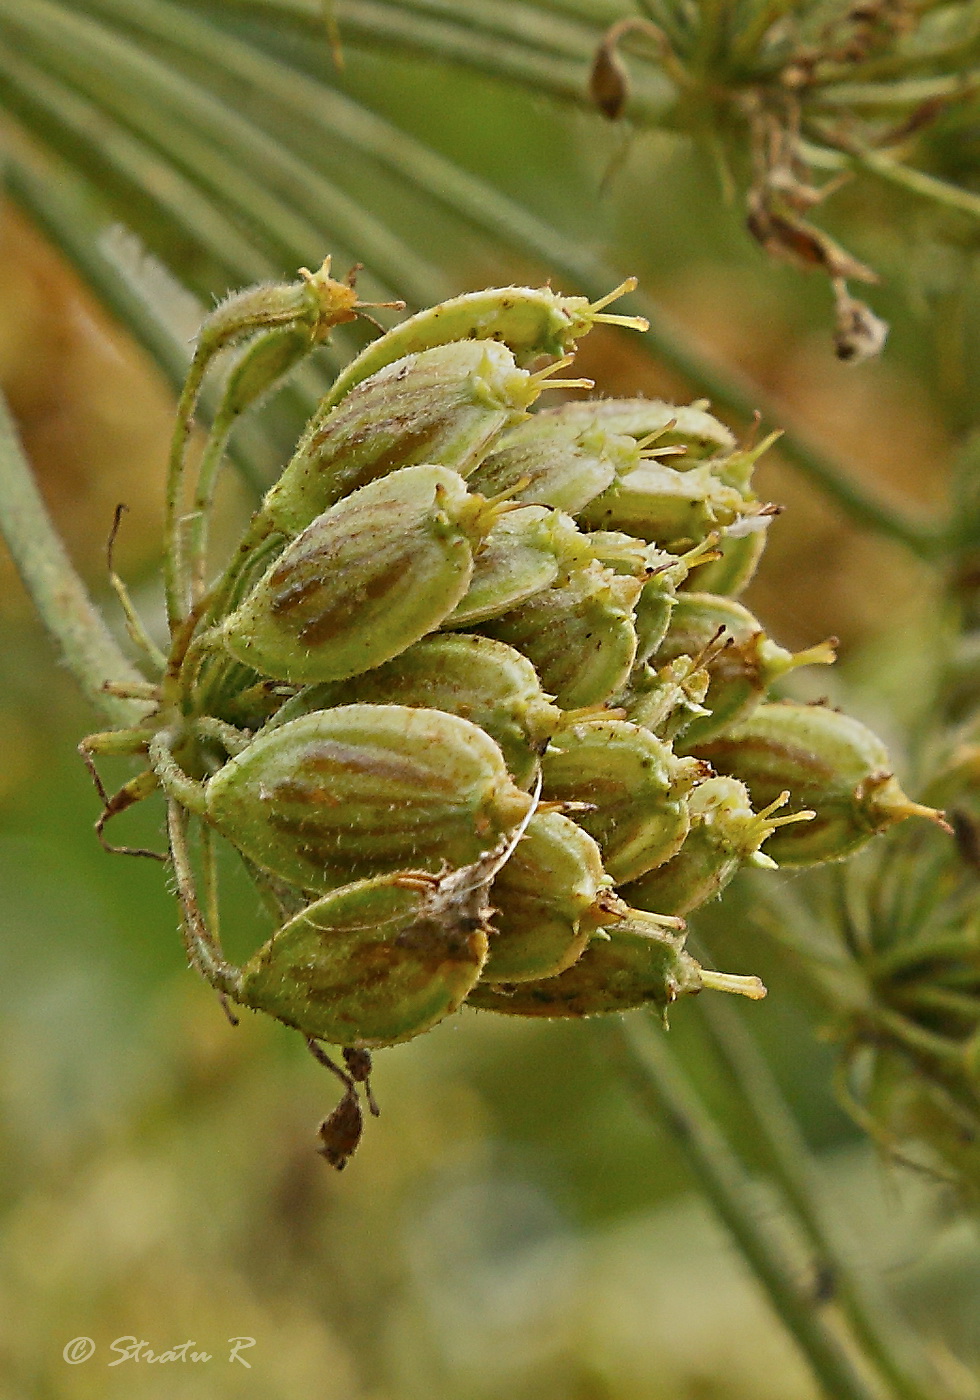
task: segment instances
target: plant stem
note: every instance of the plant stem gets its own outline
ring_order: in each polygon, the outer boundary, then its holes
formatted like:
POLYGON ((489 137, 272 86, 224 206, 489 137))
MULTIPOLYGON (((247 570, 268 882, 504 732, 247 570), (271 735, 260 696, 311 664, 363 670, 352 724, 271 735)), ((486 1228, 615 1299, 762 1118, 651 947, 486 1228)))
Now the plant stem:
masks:
POLYGON ((768 1158, 775 1177, 816 1252, 821 1265, 828 1270, 836 1298, 872 1362, 902 1400, 938 1400, 935 1392, 917 1378, 923 1372, 922 1358, 913 1355, 909 1342, 913 1333, 894 1312, 888 1299, 852 1266, 846 1242, 842 1239, 839 1225, 826 1206, 818 1173, 805 1141, 766 1060, 738 1014, 723 998, 698 998, 697 1008, 721 1061, 726 1068, 768 1158))
POLYGON ((121 652, 70 560, 47 511, 4 398, 0 394, 0 527, 28 593, 52 636, 60 646, 65 661, 91 702, 114 723, 133 726, 147 711, 145 703, 108 694, 103 687, 107 681, 121 686, 145 680, 121 652))
POLYGON ((882 1393, 866 1376, 843 1337, 824 1316, 810 1286, 787 1251, 783 1239, 762 1214, 752 1184, 739 1161, 681 1071, 664 1038, 639 1016, 616 1019, 606 1032, 642 1104, 667 1123, 713 1208, 733 1235, 745 1259, 768 1294, 771 1303, 805 1355, 829 1400, 881 1400, 882 1393))
POLYGON ((822 125, 817 129, 820 140, 849 157, 851 162, 884 180, 918 196, 966 214, 975 219, 980 218, 980 196, 969 190, 940 179, 926 172, 910 167, 882 152, 867 146, 844 131, 822 125))

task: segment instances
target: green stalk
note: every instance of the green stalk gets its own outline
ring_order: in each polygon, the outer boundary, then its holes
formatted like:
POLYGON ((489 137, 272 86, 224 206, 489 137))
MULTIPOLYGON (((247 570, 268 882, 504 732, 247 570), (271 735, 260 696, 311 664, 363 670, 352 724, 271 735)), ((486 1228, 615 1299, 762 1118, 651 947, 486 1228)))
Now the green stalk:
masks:
POLYGON ((721 998, 698 998, 697 1009, 719 1058, 739 1094, 741 1104, 770 1163, 775 1178, 833 1284, 834 1294, 869 1358, 901 1400, 940 1400, 939 1392, 919 1379, 923 1372, 923 1358, 912 1352, 910 1326, 897 1316, 888 1299, 851 1262, 850 1252, 837 1222, 825 1204, 823 1188, 815 1164, 766 1059, 736 1011, 721 998))
POLYGON ((63 658, 89 700, 111 721, 120 725, 135 725, 147 711, 146 703, 105 693, 105 682, 123 686, 142 683, 145 679, 121 652, 67 554, 45 506, 5 400, 0 395, 0 526, 25 587, 46 627, 60 647, 63 658))
POLYGON ((843 132, 824 127, 819 132, 821 140, 846 154, 851 163, 908 192, 942 206, 967 214, 975 219, 980 218, 980 196, 969 190, 937 178, 927 173, 905 165, 882 152, 870 148, 843 132))
POLYGON ((641 1017, 611 1018, 605 1033, 640 1102, 658 1119, 665 1121, 708 1200, 733 1237, 775 1309, 807 1359, 828 1400, 882 1400, 882 1391, 870 1381, 838 1329, 832 1326, 780 1235, 762 1212, 752 1183, 676 1062, 663 1034, 658 1033, 641 1017))

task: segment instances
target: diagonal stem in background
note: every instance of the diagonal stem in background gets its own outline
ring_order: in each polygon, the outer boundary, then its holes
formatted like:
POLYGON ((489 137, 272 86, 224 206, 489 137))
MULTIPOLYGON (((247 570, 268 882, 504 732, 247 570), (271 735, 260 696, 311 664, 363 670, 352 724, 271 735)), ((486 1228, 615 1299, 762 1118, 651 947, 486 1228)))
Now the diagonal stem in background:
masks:
POLYGON ((718 1056, 739 1096, 741 1105, 768 1160, 774 1178, 833 1285, 834 1295, 867 1354, 900 1400, 938 1400, 938 1391, 922 1380, 925 1358, 915 1344, 915 1332, 897 1315, 880 1289, 854 1266, 839 1224, 828 1208, 815 1163, 764 1055, 736 1011, 720 998, 698 999, 697 1011, 718 1056))
POLYGON ((829 1400, 882 1400, 886 1393, 870 1378, 867 1367, 850 1338, 829 1319, 827 1305, 819 1302, 810 1283, 789 1254, 782 1235, 760 1210, 758 1197, 743 1166, 690 1085, 665 1038, 645 1018, 635 1015, 611 1020, 604 1029, 606 1040, 641 1104, 670 1129, 671 1136, 685 1156, 702 1191, 734 1239, 776 1311, 806 1357, 829 1400))

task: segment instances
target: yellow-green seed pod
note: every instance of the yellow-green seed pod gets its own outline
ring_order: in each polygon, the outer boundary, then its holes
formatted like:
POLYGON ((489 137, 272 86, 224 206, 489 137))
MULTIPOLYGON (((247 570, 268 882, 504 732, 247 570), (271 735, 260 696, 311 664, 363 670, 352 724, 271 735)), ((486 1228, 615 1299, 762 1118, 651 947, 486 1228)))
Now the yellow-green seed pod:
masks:
POLYGON ((702 968, 683 948, 683 940, 654 915, 634 910, 619 901, 620 919, 605 921, 605 937, 595 937, 578 960, 558 977, 513 984, 478 983, 466 999, 470 1005, 504 1014, 551 1018, 574 1018, 622 1012, 645 1006, 664 1012, 678 997, 708 988, 743 994, 755 1000, 765 996, 765 988, 758 978, 715 973, 702 968))
POLYGON ((795 804, 816 811, 812 822, 782 828, 771 836, 766 852, 781 865, 810 865, 841 859, 865 845, 872 837, 908 817, 919 814, 943 825, 942 813, 910 801, 893 776, 887 751, 878 737, 857 720, 824 706, 778 703, 760 705, 749 718, 696 750, 720 773, 737 777, 748 786, 753 806, 761 810, 788 790, 795 804))
POLYGON ((709 672, 697 657, 682 656, 655 669, 646 664, 635 667, 624 690, 614 698, 616 707, 625 710, 625 719, 648 730, 666 743, 673 743, 697 716, 710 714, 703 704, 710 682, 709 672))
POLYGON ((593 561, 585 567, 574 568, 551 587, 537 593, 521 606, 484 624, 483 630, 523 652, 533 663, 545 690, 566 710, 602 703, 623 686, 635 661, 636 636, 631 613, 642 584, 639 580, 615 574, 593 561))
POLYGON ((354 703, 393 704, 434 709, 463 717, 483 729, 499 746, 512 776, 520 787, 528 786, 537 772, 540 753, 563 721, 563 712, 547 700, 530 661, 507 645, 479 635, 444 633, 426 637, 383 666, 346 680, 309 687, 284 704, 269 727, 278 726, 306 713, 354 703))
POLYGON ((678 470, 655 461, 647 461, 615 482, 580 512, 580 520, 591 528, 620 530, 677 551, 702 542, 706 536, 756 510, 753 499, 734 487, 724 483, 715 472, 714 463, 706 462, 685 470, 678 470))
POLYGON ((492 526, 497 511, 481 497, 469 494, 461 477, 444 467, 424 465, 404 468, 366 486, 324 512, 288 546, 245 600, 222 625, 222 641, 234 657, 265 675, 301 684, 344 678, 372 668, 393 657, 442 623, 467 591, 473 573, 473 549, 492 526))
POLYGON ((615 399, 591 400, 564 406, 562 411, 569 421, 574 421, 583 426, 589 423, 596 424, 611 433, 630 436, 637 440, 655 440, 657 446, 683 447, 685 456, 678 458, 682 471, 686 464, 729 454, 735 450, 735 437, 728 428, 706 410, 705 401, 684 405, 673 405, 660 400, 639 398, 615 399))
POLYGON ((694 718, 683 734, 683 749, 694 749, 749 715, 775 680, 792 669, 809 664, 831 664, 835 661, 835 638, 794 654, 768 639, 754 615, 732 598, 691 591, 677 596, 668 631, 656 654, 658 665, 685 656, 705 656, 704 662, 711 679, 704 703, 711 715, 694 718))
POLYGON ((646 580, 650 573, 651 567, 650 557, 659 553, 656 548, 645 541, 619 531, 595 531, 588 531, 587 537, 589 549, 593 558, 614 572, 646 580))
POLYGON ((511 491, 518 500, 556 507, 574 515, 610 486, 615 479, 640 465, 640 454, 634 438, 615 435, 594 424, 583 425, 566 420, 564 408, 540 412, 504 435, 478 468, 472 485, 488 496, 511 491))
POLYGON ((758 814, 752 809, 747 788, 735 778, 709 777, 689 797, 691 828, 679 852, 673 858, 622 890, 623 897, 634 906, 663 914, 685 915, 719 894, 746 863, 771 868, 776 864, 759 850, 763 842, 781 826, 814 818, 811 811, 775 817, 771 814, 786 803, 787 792, 758 814))
POLYGON ((503 514, 495 522, 476 554, 472 579, 465 595, 442 624, 447 628, 467 627, 510 611, 555 582, 570 561, 589 559, 588 542, 569 516, 546 507, 529 506, 503 514))
POLYGON ((614 323, 645 331, 648 323, 642 318, 610 315, 603 308, 637 286, 632 278, 595 303, 582 296, 565 297, 549 288, 510 287, 473 292, 451 299, 416 314, 368 345, 338 377, 325 401, 325 408, 339 403, 359 382, 403 356, 453 342, 475 339, 499 341, 510 348, 521 366, 543 355, 561 356, 575 349, 575 343, 597 323, 614 323))
POLYGON ((612 719, 570 725, 551 743, 542 760, 543 790, 546 799, 590 803, 594 808, 575 819, 599 844, 606 869, 617 884, 636 879, 672 856, 680 849, 689 828, 687 795, 710 771, 697 760, 676 758, 669 748, 645 729, 625 721, 612 719))
POLYGON ((348 283, 338 282, 330 276, 331 259, 329 255, 315 273, 300 268, 300 281, 287 284, 262 283, 232 294, 211 311, 201 328, 198 354, 205 350, 210 356, 218 349, 257 333, 280 327, 301 328, 306 332, 309 344, 314 345, 325 340, 335 325, 355 320, 361 304, 354 288, 348 283))
POLYGON ((369 482, 405 466, 427 463, 447 466, 466 478, 502 431, 522 419, 544 383, 515 365, 513 354, 504 346, 490 340, 444 345, 395 361, 361 383, 327 417, 315 419, 300 441, 296 453, 266 497, 261 511, 270 528, 295 535, 332 504, 369 482))
POLYGON ((459 717, 434 710, 393 705, 355 704, 309 714, 259 735, 212 777, 206 787, 206 814, 216 827, 254 863, 303 890, 324 891, 352 881, 406 869, 434 871, 473 863, 521 824, 533 800, 513 783, 497 744, 477 726, 459 717))
POLYGON ((406 872, 351 884, 319 899, 289 921, 244 965, 232 994, 238 1003, 271 1015, 311 1037, 351 1047, 374 1048, 410 1040, 456 1011, 478 978, 488 947, 487 881, 476 866, 442 877, 406 872))
POLYGON ((578 958, 604 917, 597 901, 602 891, 609 889, 613 882, 603 869, 601 854, 594 840, 572 821, 557 812, 538 812, 532 817, 523 836, 493 884, 491 899, 495 910, 488 960, 481 975, 487 981, 516 982, 557 975, 578 958))
POLYGON ((634 621, 638 639, 637 660, 642 663, 658 652, 670 626, 677 599, 677 590, 694 569, 716 557, 715 540, 713 534, 685 554, 678 556, 651 545, 647 547, 648 576, 634 610, 634 621))
POLYGON ((680 585, 682 589, 738 597, 755 575, 767 543, 768 527, 772 519, 772 514, 761 513, 755 516, 746 517, 740 524, 743 528, 739 533, 739 525, 734 526, 736 533, 725 532, 717 544, 718 558, 706 564, 680 585))

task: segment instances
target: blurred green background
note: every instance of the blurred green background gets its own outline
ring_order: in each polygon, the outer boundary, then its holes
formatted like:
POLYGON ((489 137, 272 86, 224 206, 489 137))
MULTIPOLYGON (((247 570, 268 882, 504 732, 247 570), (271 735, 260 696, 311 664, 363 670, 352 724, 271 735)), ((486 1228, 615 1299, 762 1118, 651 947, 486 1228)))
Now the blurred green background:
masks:
MULTIPOLYGON (((0 1400, 225 1396, 264 1400, 485 1400, 804 1400, 818 1391, 736 1251, 696 1194, 671 1137, 638 1108, 595 1025, 531 1025, 469 1012, 376 1059, 375 1092, 382 1108, 346 1173, 335 1175, 314 1152, 315 1123, 336 1103, 335 1086, 287 1030, 249 1015, 232 1030, 211 992, 184 967, 175 904, 157 865, 105 855, 91 832, 98 805, 74 745, 98 720, 74 692, 5 557, 0 562, 0 1146, 0 1400), (113 1339, 142 1339, 158 1354, 192 1339, 213 1361, 109 1364, 113 1339), (61 1349, 79 1335, 96 1342, 93 1359, 68 1365, 61 1349), (246 1368, 227 1359, 232 1337, 254 1338, 246 1368)), ((745 234, 739 206, 725 205, 710 163, 684 138, 601 127, 598 119, 445 67, 348 48, 341 85, 627 271, 719 359, 749 374, 839 458, 925 512, 941 497, 968 382, 951 388, 934 345, 938 306, 965 252, 941 252, 910 197, 866 185, 841 195, 831 217, 884 276, 874 307, 894 325, 884 359, 853 369, 832 358, 828 291, 820 279, 771 264, 745 234)), ((51 509, 92 589, 118 624, 105 578, 104 545, 116 501, 129 505, 116 561, 150 619, 161 612, 157 575, 163 469, 173 401, 161 375, 105 314, 40 232, 10 203, 0 213, 0 376, 51 509)), ((822 1167, 862 1271, 884 1279, 950 1380, 980 1366, 980 1256, 974 1221, 957 1214, 937 1185, 887 1166, 835 1103, 823 1021, 770 936, 748 881, 696 922, 722 966, 764 976, 769 1000, 735 1010, 756 1029, 822 1167)), ((840 676, 814 681, 876 727, 900 750, 928 691, 915 682, 940 623, 935 580, 897 546, 857 531, 772 453, 759 469, 759 495, 787 504, 748 600, 781 643, 803 647, 833 632, 843 640, 840 676)), ((365 168, 347 181, 460 289, 548 274, 548 268, 513 261, 411 199, 365 168)), ((691 388, 615 333, 594 333, 576 363, 606 393, 691 398, 691 388)), ((724 1073, 686 1004, 674 1012, 670 1036, 707 1099, 751 1163, 753 1136, 729 1105, 724 1073)), ((226 927, 233 952, 255 943, 259 926, 247 889, 234 889, 226 927)), ((126 820, 127 837, 162 844, 162 809, 149 802, 126 820)), ((248 507, 247 492, 229 484, 224 508, 231 523, 248 507)))

